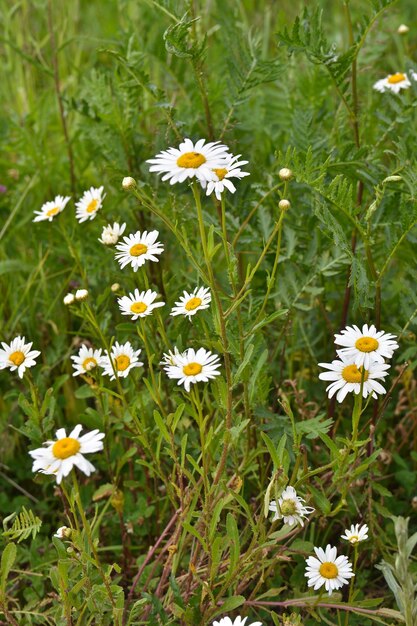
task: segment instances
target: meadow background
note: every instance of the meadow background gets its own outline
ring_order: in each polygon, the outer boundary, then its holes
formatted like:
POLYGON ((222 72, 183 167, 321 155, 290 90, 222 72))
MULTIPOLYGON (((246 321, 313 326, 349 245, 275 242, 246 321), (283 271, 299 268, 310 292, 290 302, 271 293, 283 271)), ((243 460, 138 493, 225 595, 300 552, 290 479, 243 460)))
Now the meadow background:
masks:
POLYGON ((224 615, 246 615, 267 625, 417 624, 415 543, 417 498, 416 264, 417 174, 415 157, 417 84, 397 95, 376 93, 372 84, 390 73, 417 70, 417 24, 414 0, 290 1, 155 1, 57 2, 4 0, 1 4, 0 163, 0 340, 8 343, 20 333, 42 354, 23 382, 8 369, 0 370, 0 545, 3 555, 0 577, 0 623, 21 625, 148 624, 210 625, 224 615), (221 140, 250 163, 235 195, 226 194, 226 230, 222 230, 217 201, 203 197, 203 212, 217 299, 192 320, 168 317, 170 308, 185 289, 209 285, 192 192, 187 183, 171 186, 149 172, 145 160, 186 138, 221 140), (361 418, 358 441, 351 442, 352 395, 339 405, 328 401, 317 363, 336 358, 332 335, 346 324, 368 322, 398 336, 399 343, 386 384, 390 396, 368 406, 361 418), (83 531, 71 544, 52 537, 58 527, 71 524, 66 498, 50 476, 32 474, 29 450, 38 447, 59 428, 77 425, 106 432, 105 450, 90 457, 97 471, 88 478, 78 472, 83 510, 92 527, 95 550, 83 531), (338 545, 344 529, 357 522, 369 524, 369 541, 361 543, 354 589, 324 596, 307 589, 304 568, 313 546, 338 545), (72 377, 71 357, 83 342, 103 348, 102 337, 140 346, 145 366, 122 381, 123 392, 107 379, 72 377), (158 263, 148 264, 137 273, 119 268, 112 250, 97 242, 104 224, 126 221, 128 232, 157 229, 166 248, 158 263), (222 356, 222 375, 189 395, 165 376, 159 364, 163 354, 174 347, 204 347, 222 356), (304 528, 291 529, 265 515, 265 494, 279 494, 289 480, 316 510, 304 528), (168 305, 138 324, 121 316, 115 298, 149 282, 168 305), (88 187, 104 185, 106 197, 96 219, 80 224, 74 218, 74 203, 88 187), (73 196, 68 206, 53 222, 32 223, 33 212, 59 194, 73 196), (88 304, 66 308, 62 297, 79 287, 89 290, 88 304), (124 176, 134 176, 138 187, 129 193, 120 186, 124 176), (282 181, 277 173, 285 166, 294 172, 291 181, 282 181), (283 215, 277 204, 283 197, 292 205, 283 215), (409 34, 396 33, 402 23, 409 25, 409 34))

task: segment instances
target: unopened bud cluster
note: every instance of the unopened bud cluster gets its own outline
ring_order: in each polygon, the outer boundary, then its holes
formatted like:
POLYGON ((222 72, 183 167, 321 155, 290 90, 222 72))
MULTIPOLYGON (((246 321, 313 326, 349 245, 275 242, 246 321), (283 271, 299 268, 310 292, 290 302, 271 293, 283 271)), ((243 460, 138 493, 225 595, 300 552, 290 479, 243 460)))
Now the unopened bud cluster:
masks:
POLYGON ((71 293, 67 293, 63 299, 63 303, 68 306, 72 304, 76 301, 82 301, 87 299, 89 294, 88 290, 86 289, 79 289, 74 293, 76 294, 71 293))

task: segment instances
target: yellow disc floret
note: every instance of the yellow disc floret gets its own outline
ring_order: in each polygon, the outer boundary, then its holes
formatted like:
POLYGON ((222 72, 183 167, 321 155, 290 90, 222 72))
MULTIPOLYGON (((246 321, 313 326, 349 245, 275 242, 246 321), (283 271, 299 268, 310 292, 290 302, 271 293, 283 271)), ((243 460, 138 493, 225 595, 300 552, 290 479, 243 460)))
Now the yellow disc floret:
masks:
POLYGON ((342 376, 345 381, 349 383, 361 383, 362 379, 362 374, 364 374, 363 380, 366 381, 368 380, 368 371, 363 369, 362 367, 358 368, 354 363, 343 368, 342 372, 342 376))
POLYGON ((177 166, 184 168, 191 168, 196 169, 202 165, 206 162, 206 158, 201 153, 195 152, 188 152, 181 155, 177 160, 177 166))
POLYGON ((319 572, 322 577, 329 579, 333 579, 337 577, 338 575, 338 569, 336 565, 334 563, 330 562, 323 562, 319 568, 319 572))
POLYGON ((86 208, 86 212, 88 213, 92 213, 96 211, 98 206, 99 202, 97 199, 92 199, 86 208))
POLYGON ((392 75, 389 75, 388 78, 388 83, 392 84, 396 84, 400 82, 402 82, 406 80, 406 75, 402 73, 396 73, 392 75))
POLYGON ((226 175, 228 172, 228 170, 224 168, 216 168, 212 170, 217 176, 220 179, 218 180, 223 180, 226 175))
POLYGON ((355 343, 355 347, 359 350, 363 352, 371 352, 377 350, 379 346, 379 342, 375 339, 371 337, 360 337, 355 343))
POLYGON ((127 369, 129 367, 130 363, 130 358, 126 355, 120 355, 115 358, 116 365, 116 369, 119 371, 123 371, 127 369))
POLYGON ((183 367, 183 373, 187 376, 193 376, 197 375, 202 372, 202 367, 203 366, 198 363, 194 362, 192 362, 183 367))
POLYGON ((59 211, 59 208, 57 207, 53 207, 52 209, 48 210, 46 214, 48 217, 56 215, 59 211))
POLYGON ((63 460, 68 458, 78 453, 80 449, 81 445, 77 439, 66 437, 59 440, 53 445, 52 450, 53 455, 57 458, 63 460))
POLYGON ((132 304, 130 308, 131 312, 135 313, 136 314, 140 314, 146 311, 148 307, 144 302, 136 302, 132 304))
POLYGON ((14 351, 9 357, 9 359, 14 365, 19 366, 23 363, 25 359, 25 354, 21 351, 14 351))
POLYGON ((193 297, 185 304, 185 308, 188 312, 197 308, 201 305, 202 301, 201 299, 197 297, 193 297))
POLYGON ((97 362, 95 358, 91 357, 87 357, 83 362, 82 367, 85 369, 83 370, 89 371, 95 367, 97 366, 97 362))
POLYGON ((148 248, 145 244, 139 243, 134 245, 130 248, 130 255, 136 257, 140 256, 146 253, 148 249, 148 248))
POLYGON ((285 499, 287 500, 283 500, 282 504, 280 506, 281 513, 285 516, 290 515, 294 515, 297 511, 297 505, 296 501, 289 499, 285 499))

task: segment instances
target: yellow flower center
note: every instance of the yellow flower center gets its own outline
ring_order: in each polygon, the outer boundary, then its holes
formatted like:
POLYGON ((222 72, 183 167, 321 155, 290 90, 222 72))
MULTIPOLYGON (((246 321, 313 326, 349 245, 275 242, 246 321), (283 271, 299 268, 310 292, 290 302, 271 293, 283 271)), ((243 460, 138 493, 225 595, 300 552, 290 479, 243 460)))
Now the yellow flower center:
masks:
POLYGON ((193 376, 197 375, 202 371, 202 367, 199 363, 193 362, 192 362, 183 367, 183 373, 187 376, 193 376))
MULTIPOLYGON (((362 377, 363 367, 358 368, 355 364, 345 366, 342 371, 342 376, 346 382, 353 383, 361 383, 362 377)), ((368 381, 368 372, 366 369, 364 372, 364 381, 368 381)))
POLYGON ((130 255, 135 257, 139 257, 147 252, 148 248, 145 244, 140 243, 133 245, 130 249, 130 255))
POLYGON ((64 460, 78 453, 81 446, 78 440, 68 437, 66 437, 59 440, 54 444, 52 448, 52 452, 55 457, 56 458, 64 460))
POLYGON ((349 538, 349 542, 352 544, 354 544, 358 542, 359 540, 359 536, 357 535, 351 535, 349 538))
POLYGON ((392 75, 389 75, 388 78, 388 83, 392 84, 396 84, 405 80, 406 78, 405 74, 401 73, 396 73, 392 75))
POLYGON ((333 579, 337 577, 338 575, 338 569, 336 565, 334 563, 330 562, 326 562, 322 563, 319 569, 319 573, 320 573, 322 577, 329 579, 333 579))
POLYGON ((195 309, 201 305, 202 301, 201 299, 197 297, 192 297, 185 305, 185 309, 188 311, 194 310, 195 309))
POLYGON ((134 302, 136 303, 132 304, 130 309, 132 313, 138 314, 142 313, 146 311, 148 307, 144 302, 134 302))
POLYGON ((355 343, 355 347, 359 350, 363 352, 371 352, 378 349, 379 345, 379 342, 375 339, 371 337, 360 337, 355 343))
POLYGON ((127 369, 129 367, 130 363, 130 358, 126 355, 120 355, 115 359, 116 363, 116 369, 119 371, 123 371, 127 369))
POLYGON ((281 512, 284 515, 292 515, 296 513, 297 511, 296 501, 288 499, 284 500, 280 506, 281 512))
POLYGON ((25 354, 21 351, 14 351, 9 357, 9 359, 14 365, 19 366, 23 363, 25 359, 25 354))
POLYGON ((47 216, 52 216, 56 215, 59 211, 59 209, 58 207, 54 207, 46 212, 47 216))
POLYGON ((181 155, 177 160, 177 166, 184 168, 192 168, 194 169, 199 167, 206 162, 206 158, 201 153, 195 152, 188 152, 181 155))
POLYGON ((224 168, 216 168, 214 169, 213 170, 215 174, 216 174, 219 179, 219 180, 223 180, 224 178, 228 172, 228 170, 224 168))
POLYGON ((97 208, 99 201, 96 199, 92 199, 86 208, 86 212, 88 213, 92 213, 97 210, 97 208))
POLYGON ((90 371, 92 369, 97 366, 97 362, 95 358, 91 357, 89 357, 84 360, 82 365, 83 367, 86 371, 90 371))

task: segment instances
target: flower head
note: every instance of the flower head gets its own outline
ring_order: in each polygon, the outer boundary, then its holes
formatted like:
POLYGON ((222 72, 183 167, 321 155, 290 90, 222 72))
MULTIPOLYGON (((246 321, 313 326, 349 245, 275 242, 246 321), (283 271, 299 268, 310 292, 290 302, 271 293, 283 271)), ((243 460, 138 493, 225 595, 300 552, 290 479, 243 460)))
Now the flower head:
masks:
POLYGON ((82 427, 79 423, 71 432, 68 437, 64 428, 59 429, 56 433, 56 441, 48 441, 43 445, 48 446, 29 451, 29 453, 34 460, 32 470, 34 472, 40 471, 42 473, 50 475, 55 475, 57 484, 61 483, 62 478, 67 476, 71 471, 74 466, 78 467, 82 472, 88 476, 95 470, 94 466, 84 458, 83 454, 92 453, 99 451, 103 449, 103 444, 102 440, 106 435, 97 430, 94 430, 80 437, 82 427))
POLYGON ((206 382, 220 374, 219 370, 220 364, 218 355, 212 353, 202 348, 195 351, 192 347, 183 353, 175 352, 171 355, 173 363, 167 363, 164 368, 169 378, 174 379, 178 379, 178 385, 184 384, 186 391, 190 392, 190 385, 201 381, 206 382))
POLYGON ((67 293, 64 297, 63 299, 63 303, 68 306, 69 305, 74 303, 75 299, 75 295, 71 293, 67 293))
POLYGON ((298 524, 304 526, 303 518, 306 518, 309 514, 313 513, 315 509, 304 505, 305 500, 297 495, 296 491, 292 486, 288 486, 284 490, 278 500, 278 506, 275 500, 271 501, 269 505, 269 510, 275 513, 272 521, 283 519, 284 523, 290 525, 298 524))
POLYGON ((65 526, 63 526, 58 528, 56 532, 53 536, 63 540, 64 539, 68 539, 71 535, 72 532, 71 529, 65 526))
POLYGON ((258 621, 257 622, 253 622, 246 624, 248 617, 241 618, 241 616, 237 616, 233 621, 228 617, 224 617, 219 620, 221 621, 214 621, 212 626, 246 626, 258 626, 262 626, 262 623, 258 621))
POLYGON ((336 547, 331 547, 329 543, 324 551, 322 548, 314 548, 317 558, 312 556, 308 557, 306 561, 307 566, 305 575, 308 579, 308 587, 314 587, 315 591, 324 585, 327 592, 330 596, 333 591, 341 588, 344 584, 348 584, 350 578, 354 576, 352 566, 347 557, 342 555, 338 556, 336 547))
POLYGON ((202 179, 201 184, 206 190, 206 195, 208 196, 214 191, 217 199, 221 201, 221 195, 226 189, 235 194, 236 189, 230 178, 235 178, 240 179, 251 174, 241 171, 241 166, 247 165, 248 161, 239 161, 240 155, 234 156, 228 153, 226 162, 222 168, 213 168, 214 178, 215 179, 207 181, 202 179))
POLYGON ((86 289, 78 289, 75 294, 75 300, 79 301, 83 301, 87 299, 89 294, 88 290, 86 289))
POLYGON ((102 349, 97 349, 89 348, 85 345, 82 345, 77 355, 74 355, 70 357, 73 362, 74 371, 73 376, 77 376, 82 374, 86 374, 98 366, 103 367, 105 362, 105 357, 102 356, 102 349))
POLYGON ((384 358, 391 358, 394 351, 399 347, 397 342, 392 340, 397 336, 382 331, 378 331, 374 325, 369 326, 364 324, 361 331, 356 325, 346 327, 340 334, 335 334, 335 345, 345 346, 337 351, 339 355, 343 355, 354 362, 359 367, 364 366, 367 370, 372 362, 384 363, 384 358))
POLYGON ((81 199, 76 204, 76 217, 80 224, 88 220, 93 220, 96 216, 99 209, 101 208, 103 200, 106 194, 103 194, 104 187, 102 186, 98 188, 91 187, 89 190, 85 191, 81 199))
POLYGON ((109 224, 103 228, 101 236, 98 240, 102 243, 107 246, 117 244, 118 240, 123 233, 126 227, 126 223, 120 225, 116 221, 113 225, 109 224))
POLYGON ((120 344, 117 342, 113 345, 110 356, 107 353, 103 361, 104 373, 102 374, 111 376, 110 380, 114 380, 116 377, 127 377, 132 368, 143 366, 143 362, 140 362, 138 358, 142 349, 134 350, 129 341, 124 344, 120 344))
POLYGON ((46 221, 46 220, 51 222, 59 213, 63 211, 66 205, 70 199, 70 197, 65 197, 58 195, 53 201, 49 201, 43 204, 40 211, 34 211, 35 217, 32 222, 46 221))
POLYGON ((12 371, 17 370, 18 376, 22 378, 27 368, 33 367, 36 363, 35 359, 41 354, 40 351, 35 350, 31 350, 32 342, 25 344, 25 337, 18 336, 12 340, 13 341, 9 345, 1 341, 2 349, 0 349, 0 369, 8 368, 12 371))
POLYGON ((347 540, 353 545, 362 541, 368 539, 368 534, 367 534, 369 530, 367 525, 360 526, 359 524, 353 525, 352 523, 350 530, 346 529, 344 535, 341 535, 341 538, 347 540))
POLYGON ((333 360, 332 363, 319 363, 319 366, 328 369, 329 371, 320 373, 318 378, 328 381, 332 381, 326 390, 330 399, 337 391, 336 400, 341 403, 349 392, 360 393, 361 385, 363 380, 362 394, 365 399, 370 394, 374 399, 379 394, 384 394, 387 392, 377 379, 384 379, 390 366, 387 364, 371 362, 368 369, 359 368, 352 359, 340 354, 340 360, 333 360))
POLYGON ((130 315, 133 321, 140 317, 144 317, 152 314, 153 309, 164 306, 165 302, 154 302, 158 295, 158 293, 149 289, 146 291, 139 292, 136 288, 133 293, 129 293, 129 296, 124 296, 118 300, 118 303, 123 315, 130 315))
POLYGON ((374 89, 382 93, 389 91, 397 94, 402 89, 408 89, 411 85, 406 73, 398 73, 388 75, 386 78, 378 80, 374 85, 374 89))
POLYGON ((139 231, 123 238, 123 243, 119 243, 116 247, 118 251, 115 256, 119 263, 122 269, 129 264, 130 264, 135 272, 148 260, 158 262, 159 260, 156 255, 160 255, 164 250, 164 245, 156 241, 159 235, 157 229, 149 232, 145 231, 142 233, 139 231))
POLYGON ((133 177, 127 176, 129 177, 124 177, 122 181, 122 186, 124 190, 130 190, 135 188, 136 186, 136 181, 133 177))
POLYGON ((211 298, 210 289, 202 287, 196 287, 192 293, 184 291, 178 302, 176 302, 170 314, 172 316, 184 315, 191 320, 191 316, 195 315, 200 310, 206 309, 210 306, 211 298))

